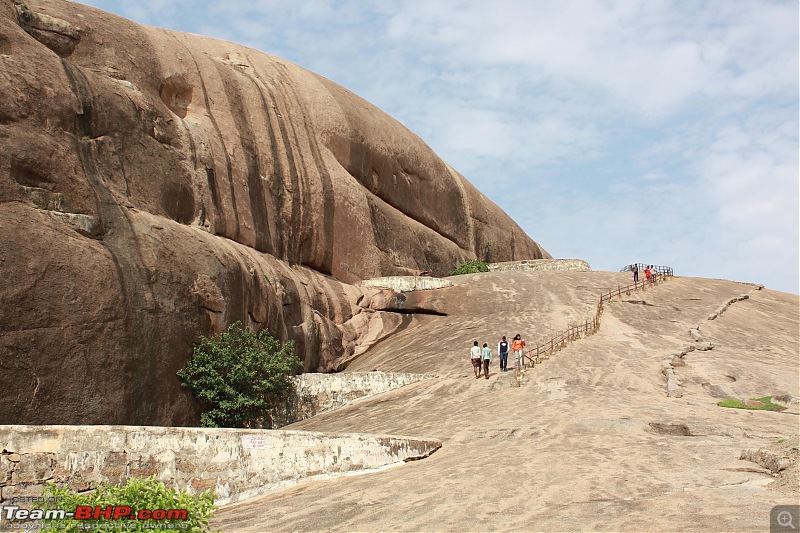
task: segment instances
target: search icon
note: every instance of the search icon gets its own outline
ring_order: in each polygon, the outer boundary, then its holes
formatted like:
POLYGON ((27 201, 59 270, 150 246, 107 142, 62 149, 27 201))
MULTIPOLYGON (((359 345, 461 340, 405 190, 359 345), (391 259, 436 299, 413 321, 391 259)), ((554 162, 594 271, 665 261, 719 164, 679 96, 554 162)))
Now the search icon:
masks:
POLYGON ((776 520, 778 524, 782 527, 789 527, 794 530, 796 529, 793 523, 793 519, 792 514, 788 511, 784 510, 777 514, 776 520))

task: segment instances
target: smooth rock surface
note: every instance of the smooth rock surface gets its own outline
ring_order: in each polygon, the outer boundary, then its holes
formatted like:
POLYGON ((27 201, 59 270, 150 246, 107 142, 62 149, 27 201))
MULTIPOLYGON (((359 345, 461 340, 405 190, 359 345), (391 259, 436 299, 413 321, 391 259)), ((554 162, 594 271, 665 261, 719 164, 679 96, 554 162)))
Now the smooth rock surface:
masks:
POLYGON ((218 332, 237 320, 295 342, 306 371, 337 369, 360 349, 398 327, 402 319, 360 306, 366 292, 349 284, 376 276, 448 272, 463 258, 499 261, 550 257, 498 208, 401 124, 351 92, 292 63, 246 47, 209 38, 144 26, 80 4, 59 0, 31 0, 23 4, 0 2, 0 303, 0 387, 4 392, 0 423, 53 423, 186 425, 198 422, 198 406, 174 375, 185 364, 198 337, 218 332))
POLYGON ((570 323, 594 315, 598 294, 628 282, 630 273, 588 272, 494 272, 453 277, 457 286, 433 291, 447 316, 414 315, 409 326, 369 350, 348 369, 438 373, 439 379, 412 384, 297 423, 288 428, 330 431, 349 429, 431 436, 442 440, 442 448, 426 460, 372 475, 340 479, 287 490, 221 510, 212 525, 227 532, 298 531, 518 532, 523 531, 766 531, 770 511, 774 505, 798 504, 798 404, 783 412, 749 411, 717 407, 718 397, 703 384, 724 385, 729 397, 797 396, 800 385, 800 300, 798 296, 764 289, 733 305, 715 321, 704 320, 721 302, 742 293, 742 284, 727 281, 679 277, 645 290, 649 307, 616 301, 606 306, 597 333, 574 342, 528 371, 519 387, 513 387, 513 372, 499 373, 496 354, 487 379, 475 379, 467 357, 473 340, 495 347, 500 335, 522 334, 530 346, 570 323), (689 365, 673 369, 681 383, 681 398, 667 397, 661 363, 667 355, 687 346, 689 329, 701 321, 703 336, 716 347, 710 351, 694 351, 685 356, 689 365), (795 460, 776 476, 738 457, 745 450, 761 449, 795 460))

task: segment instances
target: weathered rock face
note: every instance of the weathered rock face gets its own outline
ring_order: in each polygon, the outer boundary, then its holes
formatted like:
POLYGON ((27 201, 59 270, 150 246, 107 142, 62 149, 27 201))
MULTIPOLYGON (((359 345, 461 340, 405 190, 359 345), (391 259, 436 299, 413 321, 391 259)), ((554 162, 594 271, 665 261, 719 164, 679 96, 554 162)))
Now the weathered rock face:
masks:
POLYGON ((361 279, 426 271, 441 275, 465 257, 497 261, 550 257, 511 220, 404 127, 354 94, 289 62, 235 44, 143 26, 72 2, 37 0, 20 6, 6 0, 0 3, 0 377, 3 400, 0 423, 193 424, 198 418, 197 404, 180 387, 174 372, 184 365, 198 336, 218 331, 237 319, 296 341, 307 372, 332 369, 353 353, 366 333, 398 326, 401 317, 368 308, 373 291, 349 285, 361 279))

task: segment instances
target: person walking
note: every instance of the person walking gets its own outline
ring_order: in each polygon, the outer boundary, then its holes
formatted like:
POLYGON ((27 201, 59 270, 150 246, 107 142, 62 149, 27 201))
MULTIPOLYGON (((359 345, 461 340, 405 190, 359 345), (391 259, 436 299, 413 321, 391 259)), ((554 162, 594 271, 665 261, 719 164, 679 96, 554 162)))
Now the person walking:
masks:
POLYGON ((508 358, 509 344, 504 335, 501 340, 498 344, 498 351, 501 371, 503 372, 507 371, 507 364, 508 358))
POLYGON ((525 346, 525 341, 521 339, 521 335, 517 334, 511 344, 511 349, 515 357, 515 363, 517 367, 521 367, 523 359, 523 350, 525 346))
POLYGON ((492 356, 492 352, 487 343, 483 343, 482 355, 483 367, 484 371, 485 379, 489 379, 489 369, 490 363, 492 356))
POLYGON ((481 368, 482 360, 482 353, 477 340, 475 340, 472 347, 470 351, 470 356, 474 371, 476 379, 480 377, 481 368))
POLYGON ((651 281, 651 272, 649 264, 645 269, 645 273, 646 281, 649 282, 651 281))
POLYGON ((638 266, 635 264, 631 266, 631 269, 633 273, 633 278, 634 282, 638 282, 639 276, 639 271, 638 266))

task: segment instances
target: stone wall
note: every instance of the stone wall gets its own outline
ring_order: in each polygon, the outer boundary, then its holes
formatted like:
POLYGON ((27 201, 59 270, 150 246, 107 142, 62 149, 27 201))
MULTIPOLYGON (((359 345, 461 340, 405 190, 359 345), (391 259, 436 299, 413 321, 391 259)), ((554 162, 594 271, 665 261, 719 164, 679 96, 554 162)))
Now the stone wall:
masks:
POLYGON ((195 492, 215 488, 218 504, 226 504, 288 486, 310 477, 333 476, 367 471, 426 457, 442 446, 438 440, 363 434, 333 434, 299 431, 123 426, 38 426, 0 425, 0 503, 21 496, 39 496, 46 482, 66 483, 75 491, 89 490, 101 482, 115 484, 124 483, 128 478, 155 475, 168 485, 195 492))
POLYGON ((437 377, 432 374, 421 374, 368 372, 366 373, 342 373, 332 374, 308 373, 294 377, 295 391, 289 397, 284 405, 270 412, 267 422, 268 427, 278 428, 345 405, 357 399, 381 393, 419 381, 437 377))
POLYGON ((418 290, 425 290, 449 287, 454 286, 451 281, 439 278, 424 276, 389 276, 362 280, 359 284, 361 287, 390 289, 399 292, 408 292, 418 290))
POLYGON ((586 261, 578 259, 538 259, 536 260, 528 260, 494 263, 489 265, 490 271, 528 270, 539 271, 576 271, 583 272, 592 270, 586 261))

